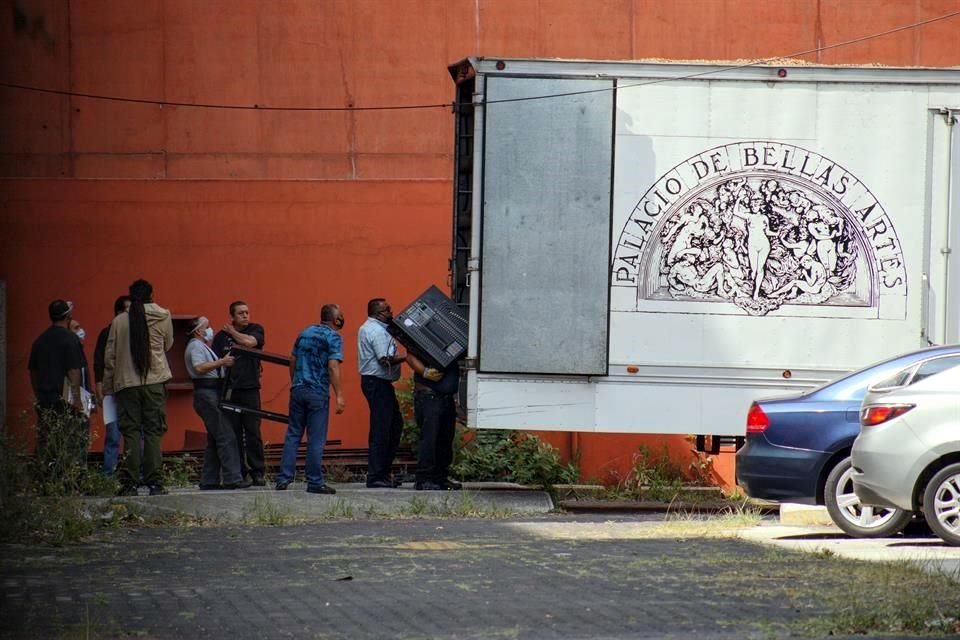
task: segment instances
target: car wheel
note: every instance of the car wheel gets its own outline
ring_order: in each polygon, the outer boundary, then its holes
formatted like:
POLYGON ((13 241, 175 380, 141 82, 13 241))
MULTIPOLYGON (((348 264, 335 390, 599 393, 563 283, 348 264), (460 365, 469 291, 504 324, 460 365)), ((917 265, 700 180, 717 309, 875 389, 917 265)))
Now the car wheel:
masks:
POLYGON ((825 502, 829 514, 834 523, 850 536, 858 538, 880 538, 894 535, 904 529, 912 517, 912 512, 868 505, 863 505, 854 492, 852 478, 853 473, 851 459, 847 457, 839 462, 831 471, 827 478, 824 493, 825 502))
POLYGON ((947 543, 954 546, 960 546, 960 463, 955 463, 947 466, 934 475, 925 488, 923 502, 923 511, 928 524, 935 534, 947 543))

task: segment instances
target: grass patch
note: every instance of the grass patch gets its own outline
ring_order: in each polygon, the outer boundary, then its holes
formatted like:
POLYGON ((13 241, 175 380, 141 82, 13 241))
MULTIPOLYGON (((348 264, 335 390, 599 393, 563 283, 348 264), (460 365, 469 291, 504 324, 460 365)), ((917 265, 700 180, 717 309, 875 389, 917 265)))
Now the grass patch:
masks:
POLYGON ((957 585, 960 575, 949 576, 924 570, 918 565, 906 562, 880 563, 847 560, 824 554, 817 556, 824 567, 823 571, 832 578, 830 588, 821 589, 822 600, 828 611, 825 615, 794 625, 797 632, 811 636, 877 634, 915 634, 953 636, 960 633, 960 590, 957 585))
POLYGON ((430 500, 425 497, 417 496, 410 498, 408 504, 400 509, 399 517, 474 518, 506 518, 517 513, 507 508, 502 508, 492 505, 478 503, 470 492, 465 491, 454 494, 446 495, 440 500, 430 500))
POLYGON ((256 496, 252 508, 244 513, 243 520, 247 524, 267 526, 283 526, 291 523, 292 519, 289 507, 284 506, 267 497, 261 496, 256 496))
POLYGON ((337 498, 330 503, 330 505, 323 514, 324 519, 351 519, 355 518, 353 506, 342 498, 337 498))
POLYGON ((694 536, 699 535, 705 536, 726 534, 733 530, 747 528, 758 525, 763 517, 756 509, 731 507, 723 512, 700 513, 694 510, 671 511, 666 514, 662 527, 670 533, 694 536))

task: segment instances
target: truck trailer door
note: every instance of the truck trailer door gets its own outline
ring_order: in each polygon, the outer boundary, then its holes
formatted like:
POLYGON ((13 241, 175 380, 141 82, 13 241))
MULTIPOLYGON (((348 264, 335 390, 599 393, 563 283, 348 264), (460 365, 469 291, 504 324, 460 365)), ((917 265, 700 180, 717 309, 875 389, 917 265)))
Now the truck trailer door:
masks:
POLYGON ((480 281, 479 368, 481 372, 586 375, 606 375, 608 363, 609 285, 614 98, 613 81, 599 80, 498 77, 486 78, 484 165, 480 281))

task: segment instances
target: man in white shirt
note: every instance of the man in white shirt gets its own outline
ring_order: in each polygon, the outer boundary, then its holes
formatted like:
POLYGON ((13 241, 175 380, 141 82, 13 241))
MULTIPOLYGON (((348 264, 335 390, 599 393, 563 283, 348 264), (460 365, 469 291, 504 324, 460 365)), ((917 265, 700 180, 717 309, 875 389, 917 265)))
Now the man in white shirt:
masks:
POLYGON ((358 331, 358 364, 361 377, 361 388, 370 408, 367 488, 392 488, 400 486, 399 482, 392 479, 389 472, 399 444, 404 422, 392 383, 400 378, 400 363, 405 361, 406 355, 397 353, 397 344, 387 331, 387 327, 393 319, 391 307, 384 298, 374 298, 368 302, 368 317, 358 331))

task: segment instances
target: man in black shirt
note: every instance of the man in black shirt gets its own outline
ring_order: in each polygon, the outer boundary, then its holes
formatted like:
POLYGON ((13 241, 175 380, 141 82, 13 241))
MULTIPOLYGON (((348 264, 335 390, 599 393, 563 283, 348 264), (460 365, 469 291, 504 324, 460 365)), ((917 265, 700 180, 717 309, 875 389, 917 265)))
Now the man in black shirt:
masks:
POLYGON ((448 476, 453 457, 453 445, 455 433, 456 415, 455 398, 458 392, 460 375, 459 362, 454 362, 442 370, 427 366, 415 355, 408 351, 406 362, 415 372, 414 407, 415 419, 420 429, 420 434, 417 453, 416 490, 458 490, 462 487, 460 483, 451 481, 448 476))
POLYGON ((32 345, 28 366, 33 392, 36 399, 36 409, 38 418, 36 444, 36 456, 45 463, 49 457, 57 452, 47 452, 47 441, 53 430, 60 426, 79 429, 82 422, 83 404, 80 391, 82 379, 81 370, 84 364, 84 357, 79 339, 69 328, 72 318, 73 303, 55 299, 47 308, 52 325, 36 339, 32 345), (64 400, 65 392, 70 399, 70 403, 64 400))
MULTIPOLYGON (((240 452, 242 476, 246 479, 248 473, 255 486, 265 486, 265 474, 264 453, 260 427, 260 417, 255 415, 224 412, 233 427, 240 452)), ((213 350, 218 357, 227 357, 234 345, 250 348, 263 349, 265 342, 265 331, 261 325, 250 322, 250 312, 247 303, 237 300, 228 307, 232 322, 226 325, 216 335, 213 342, 213 350)), ((232 354, 236 361, 229 371, 229 397, 223 398, 228 402, 247 408, 260 409, 260 362, 249 355, 237 352, 232 354)))

